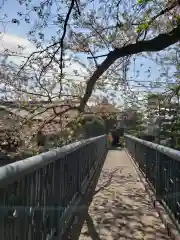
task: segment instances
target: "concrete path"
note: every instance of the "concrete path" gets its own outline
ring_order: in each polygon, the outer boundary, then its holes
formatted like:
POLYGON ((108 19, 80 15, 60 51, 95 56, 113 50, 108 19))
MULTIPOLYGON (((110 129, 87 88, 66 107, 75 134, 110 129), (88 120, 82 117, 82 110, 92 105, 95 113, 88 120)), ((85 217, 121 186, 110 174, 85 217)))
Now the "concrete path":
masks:
POLYGON ((124 150, 114 150, 109 152, 101 174, 97 188, 101 187, 103 182, 106 182, 112 177, 110 185, 95 195, 89 210, 89 215, 86 222, 83 227, 79 240, 117 240, 115 239, 128 240, 145 239, 152 240, 150 239, 165 240, 170 239, 165 229, 145 190, 131 161, 124 150), (117 171, 112 174, 110 173, 117 169, 117 171))

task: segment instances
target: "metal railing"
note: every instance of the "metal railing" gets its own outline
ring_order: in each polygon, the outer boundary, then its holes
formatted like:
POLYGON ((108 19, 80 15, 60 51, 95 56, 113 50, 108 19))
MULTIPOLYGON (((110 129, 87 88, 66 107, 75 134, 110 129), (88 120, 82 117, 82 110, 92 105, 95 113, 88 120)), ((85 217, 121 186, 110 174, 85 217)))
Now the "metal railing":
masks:
POLYGON ((162 203, 170 215, 172 219, 178 228, 180 223, 180 151, 175 150, 167 147, 150 142, 143 140, 137 138, 129 135, 125 135, 125 144, 126 148, 144 174, 149 183, 156 195, 156 199, 162 203))
MULTIPOLYGON (((88 208, 94 192, 100 172, 107 154, 107 136, 101 136, 95 138, 84 140, 36 156, 1 167, 0 168, 0 240, 21 240, 70 239, 70 235, 77 233, 76 229, 79 225, 79 217, 82 213, 82 210, 88 208)), ((81 215, 82 222, 81 226, 83 222, 81 215)))

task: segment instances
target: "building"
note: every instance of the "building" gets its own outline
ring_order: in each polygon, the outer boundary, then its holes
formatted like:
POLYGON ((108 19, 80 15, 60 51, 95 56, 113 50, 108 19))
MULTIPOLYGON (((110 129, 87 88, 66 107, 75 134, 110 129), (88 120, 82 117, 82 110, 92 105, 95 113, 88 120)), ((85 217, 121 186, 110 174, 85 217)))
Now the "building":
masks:
MULTIPOLYGON (((19 104, 14 102, 2 102, 1 100, 0 107, 0 129, 1 139, 3 140, 4 133, 8 131, 16 130, 19 134, 20 139, 26 142, 30 141, 36 135, 40 136, 44 143, 46 143, 53 140, 54 137, 61 134, 62 129, 65 129, 66 125, 73 119, 77 117, 78 111, 74 109, 69 110, 64 114, 60 114, 66 110, 69 103, 65 101, 50 103, 45 101, 37 102, 29 102, 26 105, 22 103, 19 104)), ((72 106, 76 106, 78 103, 77 101, 71 102, 72 106)))

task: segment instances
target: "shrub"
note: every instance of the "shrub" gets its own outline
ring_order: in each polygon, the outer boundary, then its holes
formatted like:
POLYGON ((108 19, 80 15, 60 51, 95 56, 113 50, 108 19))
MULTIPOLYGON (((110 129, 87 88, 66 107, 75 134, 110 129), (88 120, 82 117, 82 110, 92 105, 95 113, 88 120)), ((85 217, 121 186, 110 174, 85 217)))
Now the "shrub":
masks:
POLYGON ((85 137, 87 138, 99 136, 105 134, 105 127, 104 122, 100 120, 95 118, 96 119, 92 119, 92 121, 88 121, 84 124, 83 129, 85 137))
POLYGON ((124 138, 125 137, 121 136, 119 142, 121 147, 125 146, 124 145, 124 138))

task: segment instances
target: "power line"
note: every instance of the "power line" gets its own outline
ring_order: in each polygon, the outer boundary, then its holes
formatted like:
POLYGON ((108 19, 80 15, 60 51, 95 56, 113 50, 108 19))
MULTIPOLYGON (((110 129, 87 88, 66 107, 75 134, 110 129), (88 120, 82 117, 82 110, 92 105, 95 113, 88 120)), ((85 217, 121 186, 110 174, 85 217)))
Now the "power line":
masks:
MULTIPOLYGON (((178 82, 161 81, 157 81, 145 80, 129 79, 128 78, 127 82, 131 82, 144 83, 155 83, 159 84, 157 83, 162 84, 178 84, 178 82)), ((79 75, 73 74, 65 73, 65 76, 76 77, 87 78, 91 77, 90 76, 78 74, 79 75)), ((50 78, 54 77, 53 74, 52 72, 52 75, 45 75, 44 77, 46 78, 50 78)), ((30 73, 34 74, 34 71, 30 70, 26 70, 26 73, 30 73)), ((77 81, 79 80, 75 79, 68 79, 68 78, 65 80, 77 81)), ((110 83, 106 83, 106 82, 103 84, 108 84, 110 83)), ((0 66, 4 66, 5 65, 1 65, 0 63, 0 66)), ((58 77, 58 73, 57 75, 55 77, 58 77)), ((83 81, 85 82, 87 81, 85 80, 83 81)), ((80 80, 78 81, 82 81, 83 80, 80 80)), ((120 81, 121 83, 121 78, 120 81)))

